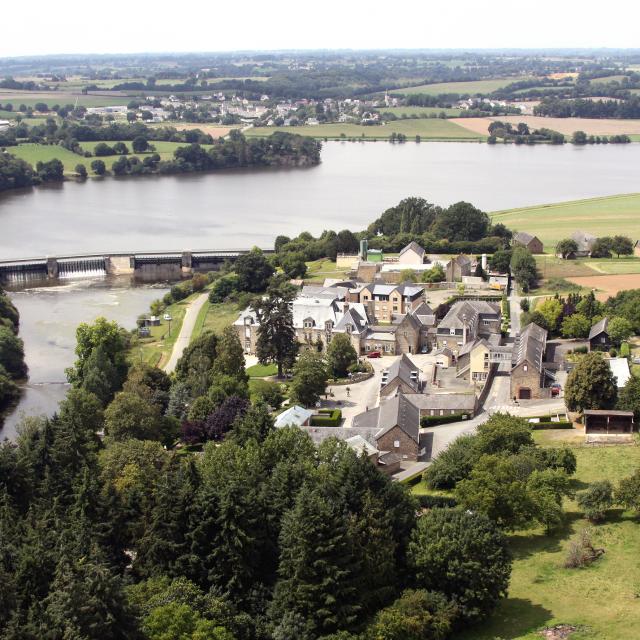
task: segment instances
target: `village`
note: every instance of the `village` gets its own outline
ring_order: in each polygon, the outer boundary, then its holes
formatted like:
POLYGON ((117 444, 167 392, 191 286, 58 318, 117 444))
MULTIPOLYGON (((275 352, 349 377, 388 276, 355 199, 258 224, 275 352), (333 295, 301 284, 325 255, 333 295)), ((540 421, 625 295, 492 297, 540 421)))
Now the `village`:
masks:
MULTIPOLYGON (((369 249, 364 239, 358 255, 339 255, 336 263, 351 270, 348 280, 327 279, 322 285, 303 285, 292 304, 293 323, 301 349, 325 349, 335 335, 345 334, 368 372, 330 386, 316 407, 290 406, 276 417, 276 427, 295 425, 306 431, 317 444, 330 437, 339 437, 360 453, 364 452, 382 471, 399 481, 420 475, 433 459, 460 435, 471 433, 494 413, 501 412, 524 417, 533 425, 563 428, 580 417, 586 443, 631 441, 634 428, 633 412, 586 410, 580 416, 568 412, 563 395, 567 376, 576 362, 570 354, 594 350, 605 352, 612 346, 606 317, 592 326, 587 340, 549 338, 548 331, 533 322, 520 327, 521 299, 509 274, 490 271, 486 257, 428 255, 415 241, 404 247, 398 256, 385 257, 381 251, 369 249), (435 282, 402 281, 402 276, 413 275, 412 280, 424 281, 436 269, 443 279, 435 282), (335 419, 326 427, 327 414, 335 419)), ((256 363, 255 353, 259 324, 255 311, 248 307, 233 323, 249 363, 256 363)), ((606 360, 621 390, 631 376, 627 358, 607 356, 606 360)), ((514 243, 535 252, 539 242, 533 235, 522 233, 514 235, 514 243)), ((582 238, 579 249, 586 252, 594 237, 582 238)), ((583 232, 575 232, 579 242, 583 232)))

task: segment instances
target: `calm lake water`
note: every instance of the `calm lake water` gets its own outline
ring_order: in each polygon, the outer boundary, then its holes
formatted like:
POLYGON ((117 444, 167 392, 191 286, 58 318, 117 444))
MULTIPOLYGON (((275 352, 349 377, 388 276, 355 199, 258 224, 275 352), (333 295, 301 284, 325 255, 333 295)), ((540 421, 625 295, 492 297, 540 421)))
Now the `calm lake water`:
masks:
POLYGON ((304 229, 316 234, 324 229, 364 228, 385 209, 407 196, 417 195, 442 205, 465 199, 485 210, 490 210, 639 191, 640 144, 576 147, 572 145, 523 147, 469 143, 432 143, 393 145, 385 142, 367 143, 329 142, 324 145, 321 165, 312 168, 222 172, 194 175, 91 180, 6 195, 0 198, 0 256, 10 258, 91 252, 163 250, 194 250, 248 247, 255 244, 268 248, 277 234, 296 235, 304 229))
MULTIPOLYGON (((304 169, 233 171, 197 175, 91 180, 0 196, 0 259, 93 252, 243 248, 255 245, 271 247, 277 234, 296 235, 305 229, 315 234, 325 229, 364 228, 387 208, 407 196, 418 195, 443 206, 464 199, 488 211, 521 206, 640 191, 640 144, 576 147, 572 145, 523 147, 466 143, 408 143, 404 144, 331 142, 324 145, 320 166, 304 169)), ((34 288, 11 294, 21 314, 20 334, 24 341, 31 375, 20 406, 6 421, 0 436, 12 437, 21 414, 52 413, 66 391, 64 369, 74 363, 75 326, 103 315, 130 328, 152 300, 163 295, 165 288, 131 287, 127 281, 108 280, 68 283, 54 287, 34 288)))
POLYGON ((69 282, 60 286, 36 287, 9 293, 20 314, 20 337, 24 340, 26 361, 29 366, 29 380, 25 387, 20 403, 12 413, 5 418, 4 427, 0 429, 0 440, 5 437, 14 438, 16 426, 23 415, 53 414, 68 389, 64 370, 75 362, 75 328, 82 322, 91 322, 100 316, 116 321, 127 329, 134 328, 137 316, 148 310, 150 302, 164 295, 168 288, 164 286, 134 286, 125 278, 106 278, 102 280, 69 282))

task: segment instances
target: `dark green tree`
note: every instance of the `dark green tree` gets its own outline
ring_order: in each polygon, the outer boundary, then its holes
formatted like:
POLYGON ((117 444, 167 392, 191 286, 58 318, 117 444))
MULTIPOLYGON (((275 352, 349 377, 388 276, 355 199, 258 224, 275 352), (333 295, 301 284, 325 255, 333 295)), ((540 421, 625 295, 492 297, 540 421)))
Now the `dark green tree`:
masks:
POLYGON ((300 491, 294 508, 284 516, 280 538, 281 556, 270 616, 275 629, 285 616, 295 614, 304 620, 313 638, 351 627, 355 623, 359 610, 359 599, 354 582, 354 563, 344 515, 331 499, 324 495, 321 490, 305 487, 300 491))
POLYGON ((293 369, 293 378, 289 389, 291 401, 305 406, 314 406, 326 389, 328 377, 327 369, 325 361, 322 355, 312 350, 305 350, 299 357, 293 369))
POLYGON ((494 611, 500 599, 506 596, 511 572, 511 559, 505 537, 487 517, 481 514, 455 509, 433 509, 419 518, 411 539, 408 552, 410 565, 415 572, 415 579, 420 588, 441 592, 453 601, 461 618, 467 621, 475 621, 485 618, 494 611))
POLYGON ((239 256, 234 265, 234 270, 238 280, 238 288, 240 291, 256 293, 261 292, 265 290, 274 271, 272 266, 262 251, 257 248, 253 248, 249 253, 239 256))
POLYGON ((597 352, 591 352, 581 358, 569 375, 565 387, 565 401, 569 411, 581 411, 585 409, 604 409, 611 408, 616 404, 617 389, 612 371, 602 354, 597 352))
POLYGON ((259 320, 256 354, 261 364, 277 363, 278 369, 278 377, 282 377, 283 370, 292 366, 298 350, 298 346, 291 308, 291 304, 296 294, 295 289, 287 285, 280 284, 270 286, 266 296, 255 300, 252 306, 259 320))
POLYGON ((332 339, 327 348, 326 358, 328 367, 334 377, 342 377, 346 376, 350 366, 358 362, 358 356, 351 342, 349 335, 338 333, 332 337, 332 339))

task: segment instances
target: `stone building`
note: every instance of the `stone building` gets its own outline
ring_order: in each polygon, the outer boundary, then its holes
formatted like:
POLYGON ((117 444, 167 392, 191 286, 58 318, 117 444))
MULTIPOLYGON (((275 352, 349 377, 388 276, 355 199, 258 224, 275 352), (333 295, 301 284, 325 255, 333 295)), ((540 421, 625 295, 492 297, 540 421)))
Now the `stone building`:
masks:
POLYGON ((437 348, 449 347, 457 356, 463 346, 479 337, 488 337, 493 334, 500 334, 501 325, 501 312, 498 304, 481 300, 465 300, 453 304, 441 322, 437 325, 436 332, 437 348))
POLYGON ((534 323, 529 323, 517 338, 513 351, 513 366, 511 370, 510 389, 512 397, 525 400, 547 398, 550 394, 550 389, 546 387, 545 382, 546 374, 544 366, 544 358, 546 350, 547 331, 534 323))
POLYGON ((527 248, 532 254, 540 254, 544 252, 543 244, 538 237, 527 232, 518 232, 514 234, 512 242, 513 246, 519 246, 527 248))

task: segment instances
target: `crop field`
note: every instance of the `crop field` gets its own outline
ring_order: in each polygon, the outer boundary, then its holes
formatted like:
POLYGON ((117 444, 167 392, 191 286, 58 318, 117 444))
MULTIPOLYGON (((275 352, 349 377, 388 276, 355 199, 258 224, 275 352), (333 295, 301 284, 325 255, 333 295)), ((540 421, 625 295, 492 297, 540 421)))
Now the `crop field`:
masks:
POLYGON ((509 77, 476 81, 469 81, 426 84, 410 87, 406 87, 400 90, 394 90, 393 93, 405 95, 414 94, 422 94, 435 95, 451 93, 464 94, 484 94, 493 92, 515 82, 531 79, 527 76, 513 77, 509 77))
POLYGON ((125 105, 129 102, 126 96, 118 95, 84 95, 79 92, 60 91, 42 92, 20 92, 3 89, 0 92, 0 103, 3 104, 11 103, 15 111, 22 103, 28 107, 33 107, 37 103, 45 103, 50 107, 56 104, 63 105, 70 104, 88 107, 110 106, 125 105))
POLYGON ((587 231, 597 236, 621 234, 631 237, 634 241, 640 237, 640 193, 637 193, 529 207, 491 213, 493 222, 502 222, 511 229, 525 231, 536 235, 543 241, 546 251, 552 251, 558 241, 569 236, 578 229, 587 231))
POLYGON ((590 81, 591 85, 596 84, 614 82, 621 82, 629 76, 623 75, 610 75, 612 76, 607 76, 594 79, 590 81))
MULTIPOLYGON (((603 639, 612 640, 631 640, 637 638, 640 624, 640 566, 637 561, 637 551, 640 546, 640 525, 632 513, 612 508, 603 524, 592 525, 584 519, 574 500, 567 500, 565 523, 556 533, 546 536, 542 530, 534 529, 510 535, 510 544, 514 559, 508 597, 500 603, 496 612, 487 622, 456 636, 457 640, 540 640, 542 629, 559 624, 575 625, 579 629, 570 636, 571 640, 603 639), (594 546, 604 548, 605 555, 589 567, 581 569, 564 569, 563 564, 570 540, 586 527, 591 527, 594 546)), ((631 473, 640 466, 640 447, 634 446, 588 447, 576 445, 575 432, 538 431, 533 436, 542 444, 554 446, 570 446, 576 455, 578 464, 577 472, 572 482, 573 490, 583 490, 597 480, 610 480, 615 486, 619 479, 631 473)))
POLYGON ((520 116, 503 116, 495 118, 459 118, 454 120, 455 123, 476 133, 487 133, 488 127, 493 120, 498 120, 516 125, 521 122, 528 124, 531 129, 548 128, 570 136, 576 131, 581 130, 590 135, 619 135, 623 134, 634 135, 640 134, 640 119, 631 120, 613 119, 567 118, 556 118, 524 115, 520 116))
POLYGON ((424 107, 415 106, 402 106, 398 107, 381 107, 377 110, 383 113, 391 113, 395 115, 399 118, 403 115, 423 117, 438 116, 444 112, 447 117, 455 117, 460 115, 462 109, 452 108, 424 107))
POLYGON ((245 131, 245 136, 267 136, 276 131, 282 131, 299 134, 316 138, 329 139, 353 138, 373 140, 387 140, 393 132, 405 134, 408 139, 413 139, 419 134, 422 140, 463 140, 477 141, 486 139, 486 135, 482 135, 469 131, 445 119, 433 118, 401 120, 378 126, 365 126, 354 124, 346 124, 336 123, 313 126, 252 128, 245 131))
POLYGON ((640 273, 626 273, 628 274, 612 275, 578 276, 566 278, 571 282, 588 289, 596 289, 596 298, 603 301, 612 296, 614 296, 621 291, 640 288, 640 273))
POLYGON ((216 124, 196 123, 181 123, 167 122, 165 123, 154 123, 147 126, 154 127, 171 127, 180 131, 184 130, 199 129, 204 133, 209 134, 214 138, 223 137, 227 135, 232 128, 227 126, 221 126, 216 124))

